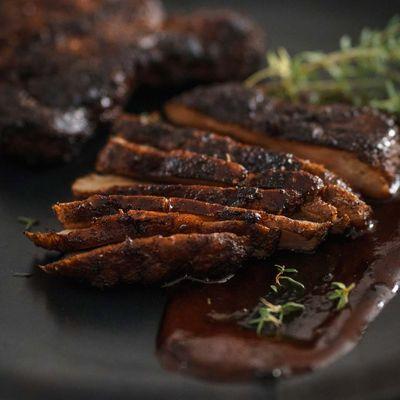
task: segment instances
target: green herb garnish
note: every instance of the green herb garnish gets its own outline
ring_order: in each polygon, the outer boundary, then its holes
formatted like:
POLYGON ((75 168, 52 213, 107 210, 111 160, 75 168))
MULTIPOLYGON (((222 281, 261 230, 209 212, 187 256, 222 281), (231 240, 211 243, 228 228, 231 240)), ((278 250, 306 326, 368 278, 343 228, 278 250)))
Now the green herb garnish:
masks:
POLYGON ((280 305, 276 305, 271 303, 264 298, 261 298, 260 301, 262 304, 258 309, 256 318, 251 319, 246 323, 249 325, 256 325, 256 331, 258 335, 261 335, 264 328, 265 324, 269 323, 275 328, 279 328, 281 325, 285 316, 294 312, 302 311, 304 309, 304 305, 298 303, 292 302, 288 302, 284 304, 280 305))
POLYGON ((390 112, 400 113, 400 19, 396 16, 390 20, 386 28, 380 31, 367 28, 363 29, 357 43, 353 43, 348 36, 341 37, 339 50, 327 53, 315 51, 302 52, 292 56, 283 48, 267 54, 267 67, 255 73, 246 80, 246 85, 251 87, 261 82, 265 83, 265 89, 272 95, 293 100, 307 99, 310 103, 324 103, 334 101, 346 101, 358 106, 367 105, 390 112))
POLYGON ((304 290, 305 286, 300 282, 294 279, 294 278, 288 275, 293 274, 297 274, 299 270, 292 268, 287 268, 286 266, 280 265, 274 265, 278 268, 278 272, 275 278, 275 284, 269 286, 276 294, 279 290, 285 283, 290 285, 298 289, 304 290))
POLYGON ((356 283, 352 283, 348 286, 341 282, 332 282, 331 285, 332 291, 328 293, 328 298, 331 300, 337 300, 336 310, 341 310, 348 304, 349 298, 349 294, 354 288, 356 283))
POLYGON ((39 221, 35 219, 28 217, 23 216, 19 216, 17 219, 20 223, 25 225, 25 230, 30 230, 31 228, 39 223, 39 221))

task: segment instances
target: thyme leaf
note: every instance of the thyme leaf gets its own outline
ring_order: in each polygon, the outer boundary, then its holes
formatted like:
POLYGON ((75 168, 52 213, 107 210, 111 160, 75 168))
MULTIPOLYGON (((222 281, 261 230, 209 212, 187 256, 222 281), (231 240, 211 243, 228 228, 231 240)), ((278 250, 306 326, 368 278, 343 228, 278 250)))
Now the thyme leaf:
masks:
POLYGON ((39 223, 39 221, 31 217, 19 216, 17 219, 20 223, 25 225, 25 230, 30 230, 31 228, 39 223))
POLYGON ((286 316, 292 313, 297 312, 304 310, 304 305, 294 302, 289 302, 279 305, 274 304, 268 301, 264 298, 259 298, 262 305, 258 308, 257 313, 254 318, 250 319, 247 323, 249 325, 256 325, 256 331, 258 335, 261 335, 264 328, 266 324, 270 324, 276 329, 281 326, 283 321, 286 316))
POLYGON ((358 106, 367 105, 389 112, 400 113, 400 17, 394 16, 383 30, 372 30, 368 28, 363 29, 357 42, 353 43, 347 35, 340 38, 339 49, 328 53, 313 51, 302 52, 291 56, 283 47, 267 54, 267 67, 255 73, 246 80, 246 85, 251 87, 262 82, 270 95, 287 98, 291 100, 301 100, 305 98, 312 103, 323 103, 335 101, 346 101, 358 106))
POLYGON ((282 265, 276 265, 278 272, 275 277, 275 284, 269 286, 276 293, 278 293, 279 289, 284 285, 284 282, 298 289, 304 290, 305 288, 304 284, 296 280, 292 277, 288 276, 288 274, 296 274, 298 273, 297 269, 291 268, 287 268, 286 266, 282 265))
POLYGON ((331 286, 332 291, 328 293, 328 297, 330 300, 337 301, 336 308, 336 310, 341 310, 347 306, 349 299, 349 294, 354 288, 356 283, 352 283, 348 286, 341 282, 333 282, 332 281, 331 286))

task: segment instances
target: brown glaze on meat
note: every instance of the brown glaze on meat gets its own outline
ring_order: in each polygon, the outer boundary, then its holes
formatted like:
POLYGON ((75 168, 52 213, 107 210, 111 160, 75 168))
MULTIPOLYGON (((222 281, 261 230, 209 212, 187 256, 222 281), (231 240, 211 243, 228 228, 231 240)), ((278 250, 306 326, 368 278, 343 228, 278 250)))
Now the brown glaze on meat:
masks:
POLYGON ((302 251, 312 251, 326 236, 331 226, 331 222, 320 223, 298 220, 293 220, 285 216, 269 214, 261 211, 256 211, 239 208, 230 207, 187 199, 146 196, 126 196, 114 195, 106 196, 96 195, 87 199, 68 203, 58 203, 53 207, 57 217, 64 227, 70 229, 88 227, 93 222, 94 218, 115 214, 121 211, 127 211, 131 209, 171 213, 178 213, 191 214, 209 218, 211 220, 238 220, 250 223, 257 223, 272 229, 278 229, 282 232, 278 247, 288 249, 302 251))
POLYGON ((171 101, 166 108, 167 115, 175 123, 206 129, 211 129, 237 137, 244 141, 256 143, 272 149, 292 152, 297 155, 323 164, 344 178, 355 188, 372 197, 388 197, 394 183, 399 163, 399 148, 398 129, 393 119, 383 113, 371 109, 359 108, 338 104, 323 106, 291 103, 267 97, 261 89, 251 89, 238 84, 226 84, 197 88, 171 101))
POLYGON ((5 0, 0 3, 0 21, 2 28, 0 34, 0 151, 18 156, 28 161, 52 161, 68 160, 93 133, 99 122, 107 120, 115 114, 139 84, 183 84, 190 81, 218 81, 244 78, 259 67, 264 47, 261 32, 250 20, 236 13, 219 11, 213 12, 198 12, 194 14, 167 18, 159 0, 89 0, 84 2, 76 0, 5 0))
POLYGON ((149 116, 140 116, 123 114, 114 122, 113 131, 115 135, 120 136, 127 140, 140 144, 146 144, 167 151, 179 149, 207 155, 241 164, 250 172, 257 173, 270 169, 293 171, 303 170, 319 177, 327 184, 336 184, 348 188, 346 184, 337 176, 319 164, 315 164, 298 158, 289 153, 282 153, 275 151, 269 151, 260 146, 244 144, 229 137, 206 131, 197 130, 189 128, 180 128, 164 123, 156 113, 149 116))
POLYGON ((254 187, 225 187, 198 185, 165 184, 147 183, 123 178, 123 181, 119 176, 111 175, 104 175, 90 174, 77 179, 73 184, 72 189, 75 196, 79 198, 86 198, 94 194, 139 195, 162 196, 184 198, 236 207, 245 208, 264 211, 269 213, 289 215, 299 208, 303 204, 306 199, 297 192, 292 190, 280 189, 262 189, 254 187))
POLYGON ((236 186, 237 185, 248 187, 254 186, 266 189, 280 188, 294 190, 304 195, 314 193, 322 187, 323 183, 320 178, 304 171, 268 170, 255 174, 249 172, 240 164, 197 153, 182 150, 162 151, 150 146, 137 144, 126 140, 120 137, 112 137, 104 149, 100 152, 96 166, 98 172, 110 174, 115 174, 142 179, 160 181, 168 183, 177 182, 236 186))
MULTIPOLYGON (((303 199, 303 204, 308 204, 297 214, 298 218, 321 222, 331 216, 331 222, 335 224, 334 232, 341 233, 349 227, 363 230, 367 226, 371 211, 351 190, 346 184, 321 165, 297 158, 289 154, 275 152, 266 150, 260 146, 246 145, 227 137, 204 131, 189 129, 180 129, 161 122, 158 115, 153 114, 149 116, 121 116, 117 121, 114 127, 114 133, 119 140, 124 140, 135 145, 139 144, 153 147, 166 152, 173 152, 177 149, 205 155, 227 162, 234 162, 245 167, 248 172, 246 179, 239 184, 260 188, 281 188, 299 193, 303 199), (322 196, 330 200, 324 204, 322 196), (310 180, 310 173, 315 179, 310 180), (341 199, 344 195, 346 202, 341 199), (333 200, 334 195, 339 198, 333 200), (329 196, 323 194, 329 192, 329 196), (313 205, 315 209, 311 212, 313 205)), ((123 173, 121 168, 117 171, 111 171, 127 175, 129 168, 125 167, 123 173)), ((179 195, 170 194, 175 197, 183 197, 179 195)), ((203 201, 214 202, 208 199, 203 201)))
POLYGON ((241 164, 248 170, 255 173, 264 171, 270 169, 282 169, 292 171, 297 171, 302 169, 302 162, 291 154, 287 154, 276 152, 270 152, 261 147, 257 146, 244 145, 228 137, 205 131, 200 131, 188 128, 178 128, 160 121, 156 122, 132 115, 124 115, 117 119, 113 127, 114 134, 132 142, 149 145, 165 151, 170 151, 179 149, 207 155, 241 164))
POLYGON ((26 0, 5 0, 0 3, 0 22, 2 27, 0 35, 0 69, 2 77, 0 81, 0 150, 33 161, 52 161, 69 159, 82 143, 92 135, 99 116, 127 99, 129 82, 127 76, 132 73, 129 48, 138 31, 160 29, 164 19, 164 12, 158 0, 111 1, 107 0, 72 1, 26 0))
POLYGON ((133 283, 152 284, 165 282, 186 277, 205 279, 218 279, 230 275, 238 270, 244 261, 251 259, 254 255, 267 257, 273 250, 275 242, 269 237, 269 231, 266 237, 259 235, 256 242, 248 236, 241 236, 224 232, 208 234, 179 234, 167 237, 155 236, 147 238, 133 240, 129 238, 119 244, 113 244, 75 255, 69 256, 61 260, 41 267, 45 272, 73 278, 85 280, 96 286, 102 287, 114 285, 118 283, 133 283))
POLYGON ((96 168, 99 172, 108 173, 114 173, 122 175, 140 178, 171 182, 209 181, 215 183, 234 185, 238 184, 246 178, 247 172, 245 168, 238 164, 224 161, 198 154, 179 150, 168 152, 164 152, 148 146, 140 145, 128 142, 121 138, 111 138, 109 142, 99 155, 96 168))
POLYGON ((272 242, 277 242, 280 234, 279 230, 271 230, 265 226, 241 221, 209 221, 209 219, 194 215, 177 213, 165 213, 135 210, 129 211, 99 218, 86 228, 56 232, 34 233, 28 231, 24 234, 38 246, 48 249, 69 252, 94 248, 109 244, 122 242, 127 237, 134 239, 159 235, 168 236, 175 234, 200 233, 204 234, 208 233, 229 232, 242 236, 248 236, 258 240, 258 236, 272 242))
POLYGON ((226 9, 215 9, 209 10, 203 9, 184 15, 171 16, 166 19, 161 30, 138 38, 139 45, 136 49, 135 56, 136 67, 135 72, 139 82, 151 85, 180 84, 195 81, 202 82, 237 80, 241 81, 261 66, 265 50, 264 33, 255 23, 244 16, 226 9))

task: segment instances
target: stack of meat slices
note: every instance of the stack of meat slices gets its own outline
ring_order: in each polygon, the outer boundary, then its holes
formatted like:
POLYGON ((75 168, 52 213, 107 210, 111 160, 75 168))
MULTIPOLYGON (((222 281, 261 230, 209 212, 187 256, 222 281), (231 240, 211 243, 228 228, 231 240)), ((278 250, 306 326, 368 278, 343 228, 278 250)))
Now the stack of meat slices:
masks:
POLYGON ((255 143, 276 151, 290 152, 296 155, 322 164, 344 178, 356 190, 369 197, 381 199, 390 197, 399 187, 398 175, 400 167, 400 139, 399 130, 393 117, 385 113, 365 107, 361 108, 343 104, 315 105, 285 101, 268 96, 262 88, 249 88, 237 83, 228 83, 198 87, 174 99, 167 104, 166 111, 168 118, 176 124, 212 130, 232 136, 244 142, 255 143))
POLYGON ((371 209, 339 179, 323 167, 287 154, 268 151, 261 147, 242 144, 228 137, 198 130, 177 128, 150 117, 122 116, 114 125, 114 134, 99 155, 96 167, 98 173, 79 178, 73 186, 74 193, 80 200, 54 205, 54 211, 66 230, 59 232, 27 233, 28 237, 41 247, 71 253, 61 260, 41 267, 46 272, 83 278, 98 286, 112 285, 118 282, 160 283, 188 276, 203 279, 216 279, 233 273, 247 260, 253 258, 267 258, 276 248, 303 251, 313 251, 329 232, 342 233, 351 230, 363 230, 368 226, 371 209))

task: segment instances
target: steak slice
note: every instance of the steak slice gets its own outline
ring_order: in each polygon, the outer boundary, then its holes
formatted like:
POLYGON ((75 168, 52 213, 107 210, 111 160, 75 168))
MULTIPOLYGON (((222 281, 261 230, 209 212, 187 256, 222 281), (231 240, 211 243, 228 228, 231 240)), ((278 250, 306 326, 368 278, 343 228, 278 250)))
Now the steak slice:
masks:
MULTIPOLYGON (((51 250, 69 252, 94 248, 124 241, 127 237, 134 239, 159 235, 164 236, 169 236, 174 234, 230 232, 240 236, 248 236, 259 242, 261 238, 271 243, 277 243, 280 234, 279 230, 271 230, 264 226, 243 221, 211 221, 207 218, 188 214, 174 213, 165 213, 136 210, 129 211, 107 216, 94 220, 92 224, 85 228, 56 232, 34 233, 28 231, 24 234, 38 246, 51 250)), ((261 252, 263 257, 266 252, 261 252)))
POLYGON ((305 200, 299 193, 293 190, 279 189, 262 189, 254 187, 224 187, 200 185, 161 184, 139 181, 120 177, 116 175, 106 175, 90 174, 77 179, 72 186, 72 190, 75 196, 79 198, 85 198, 95 194, 102 194, 158 196, 175 197, 197 200, 229 206, 259 210, 274 214, 280 214, 289 215, 299 208, 303 204, 305 200))
POLYGON ((179 128, 168 124, 160 120, 156 113, 149 116, 138 116, 130 114, 122 114, 115 122, 113 126, 113 133, 131 142, 152 146, 164 151, 185 150, 235 162, 242 165, 250 172, 259 173, 270 169, 294 171, 302 170, 318 176, 327 184, 336 184, 348 188, 343 181, 321 165, 312 163, 298 158, 289 153, 282 153, 275 151, 270 151, 260 146, 244 144, 229 137, 210 132, 187 128, 179 128))
POLYGON ((68 229, 89 227, 95 218, 116 214, 121 211, 141 210, 169 213, 178 213, 191 214, 206 217, 213 221, 236 220, 259 224, 274 230, 278 228, 281 232, 279 244, 280 248, 302 251, 313 251, 326 236, 331 226, 330 222, 320 223, 291 219, 285 216, 269 214, 264 212, 225 206, 187 199, 150 196, 128 196, 114 195, 106 196, 96 195, 83 200, 66 203, 57 203, 53 208, 59 221, 68 229))
POLYGON ((331 218, 330 222, 335 223, 335 232, 341 232, 350 226, 359 229, 364 229, 368 222, 371 212, 370 208, 360 201, 357 195, 350 193, 351 189, 342 181, 321 165, 300 159, 290 154, 269 151, 259 146, 247 145, 236 141, 228 137, 208 132, 191 129, 180 129, 156 120, 154 116, 149 117, 123 116, 117 120, 113 131, 119 137, 136 144, 153 146, 162 151, 174 151, 173 149, 189 151, 214 157, 229 162, 235 162, 243 166, 251 173, 246 180, 246 184, 256 187, 279 187, 296 190, 301 194, 307 193, 299 190, 303 183, 298 174, 305 172, 321 178, 325 184, 318 195, 310 201, 304 197, 303 203, 307 202, 303 215, 299 214, 299 218, 307 218, 313 221, 326 221, 326 217, 331 218), (324 204, 321 198, 325 192, 325 188, 329 189, 328 204, 324 204), (341 200, 341 196, 346 196, 349 205, 353 198, 353 208, 348 207, 341 200), (334 201, 336 208, 341 208, 336 213, 332 206, 333 199, 335 192, 338 199, 334 201), (309 211, 314 207, 313 213, 309 211), (290 177, 294 178, 292 183, 290 177))
POLYGON ((304 171, 268 170, 258 174, 249 173, 242 165, 229 161, 219 159, 205 155, 182 150, 175 150, 167 152, 145 145, 139 145, 128 141, 120 137, 112 137, 100 153, 96 165, 97 172, 109 174, 118 174, 124 176, 170 183, 192 183, 217 185, 242 186, 253 186, 267 189, 274 188, 279 188, 295 190, 303 195, 311 194, 322 187, 322 181, 318 177, 304 171))
POLYGON ((160 2, 156 0, 59 0, 3 0, 0 4, 0 21, 2 28, 0 34, 0 151, 33 162, 51 162, 69 160, 93 134, 100 123, 108 120, 116 114, 139 85, 182 84, 194 81, 203 82, 243 79, 259 67, 264 53, 263 34, 253 22, 240 14, 218 10, 198 12, 187 15, 167 17, 160 2))
POLYGON ((396 186, 396 175, 399 165, 399 137, 398 128, 392 118, 381 112, 366 108, 358 108, 342 104, 322 106, 292 103, 267 97, 261 89, 249 88, 239 84, 222 84, 205 87, 199 87, 170 101, 165 108, 168 119, 177 124, 221 132, 235 137, 245 142, 258 144, 270 149, 289 152, 324 165, 345 179, 355 189, 370 197, 381 198, 389 197, 396 186))
MULTIPOLYGON (((337 208, 317 197, 309 201, 294 190, 276 189, 262 189, 254 187, 223 187, 198 185, 160 184, 133 180, 114 175, 104 175, 90 174, 77 179, 71 187, 75 197, 83 199, 96 194, 107 195, 129 195, 160 196, 184 198, 229 206, 263 211, 273 214, 289 216, 293 216, 297 219, 303 219, 315 222, 331 222, 335 224, 340 223, 343 231, 346 227, 342 226, 342 222, 337 222, 337 208)), ((347 218, 347 226, 351 220, 347 218)))
POLYGON ((256 255, 266 257, 273 251, 274 243, 269 236, 269 231, 266 236, 255 242, 253 237, 243 236, 225 232, 208 234, 179 234, 167 237, 156 236, 133 240, 128 238, 122 243, 109 245, 86 252, 68 256, 61 260, 40 267, 48 273, 85 280, 98 287, 112 286, 118 283, 136 283, 149 284, 162 283, 187 277, 209 280, 225 278, 238 270, 242 264, 256 255))

